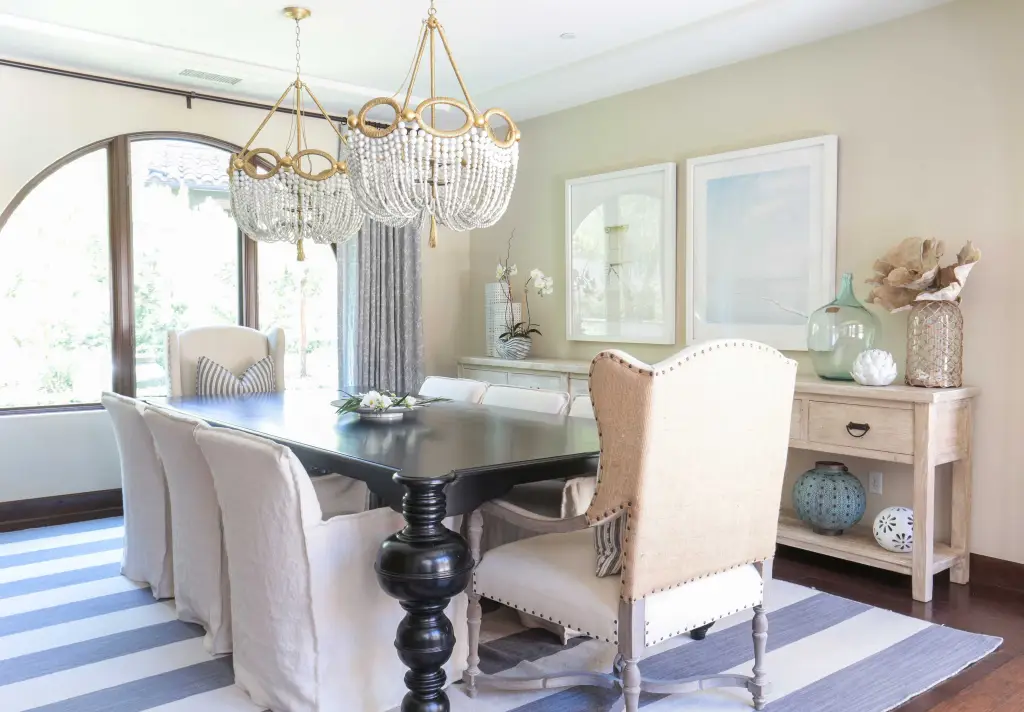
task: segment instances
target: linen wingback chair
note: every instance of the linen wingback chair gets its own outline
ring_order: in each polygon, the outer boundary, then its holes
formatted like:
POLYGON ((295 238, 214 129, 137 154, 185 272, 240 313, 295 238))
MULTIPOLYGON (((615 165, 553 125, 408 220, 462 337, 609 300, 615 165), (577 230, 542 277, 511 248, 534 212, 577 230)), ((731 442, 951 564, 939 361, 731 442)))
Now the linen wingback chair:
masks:
MULTIPOLYGON (((393 646, 394 633, 405 611, 379 588, 373 567, 381 541, 405 525, 402 516, 387 507, 323 519, 323 512, 310 478, 290 449, 259 437, 225 429, 201 428, 194 435, 210 466, 222 515, 232 599, 235 680, 259 708, 278 712, 383 712, 400 704, 406 691, 399 682, 406 671, 393 646)), ((460 640, 466 640, 466 595, 454 598, 446 611, 460 640)), ((462 674, 467 647, 462 642, 445 668, 450 680, 462 674)))
POLYGON ((175 397, 196 395, 197 364, 199 357, 204 356, 219 364, 239 377, 253 364, 270 355, 274 364, 277 391, 284 391, 284 366, 285 338, 283 330, 274 326, 264 333, 248 327, 232 325, 216 325, 168 332, 167 357, 170 385, 170 395, 175 397))
MULTIPOLYGON (((638 710, 640 692, 678 693, 713 686, 737 686, 751 691, 756 709, 764 708, 768 686, 764 665, 767 637, 760 566, 773 557, 787 451, 796 364, 772 348, 749 341, 720 340, 694 346, 652 367, 614 349, 600 353, 591 364, 590 386, 601 445, 597 490, 587 512, 576 519, 547 519, 499 501, 485 505, 484 510, 514 520, 528 519, 551 533, 507 544, 484 554, 475 571, 470 608, 470 656, 466 679, 471 695, 477 686, 524 690, 524 681, 478 674, 478 596, 487 597, 617 645, 618 655, 613 673, 562 673, 534 683, 539 688, 586 682, 622 690, 626 712, 638 710), (638 664, 648 647, 751 607, 753 611, 753 676, 729 675, 671 681, 643 681, 638 664), (593 525, 625 516, 622 572, 616 577, 596 577, 593 525)), ((471 528, 471 550, 478 551, 479 535, 471 528)))
POLYGON ((120 456, 125 535, 121 572, 127 579, 150 585, 155 599, 173 598, 174 592, 170 507, 164 470, 151 433, 143 418, 143 413, 147 407, 142 401, 112 393, 102 393, 101 401, 111 419, 120 456))

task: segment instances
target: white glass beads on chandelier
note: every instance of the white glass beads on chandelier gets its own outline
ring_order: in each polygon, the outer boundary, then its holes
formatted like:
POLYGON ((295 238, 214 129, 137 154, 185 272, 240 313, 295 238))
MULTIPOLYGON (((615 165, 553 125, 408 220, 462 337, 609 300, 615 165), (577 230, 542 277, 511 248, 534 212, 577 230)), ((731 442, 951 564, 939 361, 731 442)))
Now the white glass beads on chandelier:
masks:
POLYGON ((421 32, 411 78, 403 106, 391 98, 383 97, 371 100, 359 112, 348 115, 350 154, 347 161, 353 192, 365 211, 376 220, 392 226, 407 225, 421 218, 426 211, 431 217, 431 246, 436 242, 436 223, 458 231, 491 226, 505 213, 514 186, 518 162, 519 131, 509 115, 503 110, 494 108, 481 113, 472 100, 452 56, 444 31, 432 7, 421 32), (436 96, 434 64, 435 34, 439 37, 465 97, 465 102, 436 96), (430 52, 431 96, 413 109, 409 106, 419 67, 429 42, 430 52), (444 130, 434 127, 435 105, 450 105, 466 116, 463 125, 458 129, 444 130), (382 127, 369 122, 368 112, 381 105, 390 107, 395 115, 390 124, 382 127), (492 126, 493 119, 500 119, 508 126, 503 130, 492 126), (430 121, 425 120, 429 109, 430 121))
POLYGON ((352 193, 346 163, 321 150, 307 147, 303 124, 304 92, 309 96, 341 141, 345 140, 309 87, 300 77, 300 57, 299 22, 311 13, 304 8, 290 7, 283 12, 296 23, 296 79, 286 89, 242 150, 231 156, 229 167, 231 210, 240 229, 254 239, 265 242, 297 243, 299 260, 303 259, 302 240, 311 240, 318 243, 342 242, 356 233, 363 223, 365 215, 352 193), (295 116, 292 132, 284 156, 269 148, 249 148, 289 94, 294 94, 295 116), (313 161, 327 164, 319 170, 314 169, 313 161), (291 153, 292 139, 295 143, 295 154, 291 153))

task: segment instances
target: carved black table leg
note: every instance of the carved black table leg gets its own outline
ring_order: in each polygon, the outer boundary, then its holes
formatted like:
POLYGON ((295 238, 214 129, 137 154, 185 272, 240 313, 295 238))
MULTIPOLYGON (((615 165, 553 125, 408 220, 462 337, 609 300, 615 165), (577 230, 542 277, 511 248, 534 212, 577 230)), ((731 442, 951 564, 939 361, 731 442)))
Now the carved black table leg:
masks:
POLYGON ((409 690, 403 700, 401 712, 449 712, 450 703, 443 689, 446 679, 443 667, 451 655, 455 642, 453 627, 444 611, 451 598, 462 592, 470 582, 474 564, 464 537, 442 525, 446 510, 445 486, 453 478, 414 478, 395 474, 395 481, 406 487, 402 509, 407 524, 404 529, 385 540, 380 548, 375 566, 379 583, 387 594, 398 599, 406 614, 397 631, 395 645, 401 660, 409 668, 404 682, 409 690))

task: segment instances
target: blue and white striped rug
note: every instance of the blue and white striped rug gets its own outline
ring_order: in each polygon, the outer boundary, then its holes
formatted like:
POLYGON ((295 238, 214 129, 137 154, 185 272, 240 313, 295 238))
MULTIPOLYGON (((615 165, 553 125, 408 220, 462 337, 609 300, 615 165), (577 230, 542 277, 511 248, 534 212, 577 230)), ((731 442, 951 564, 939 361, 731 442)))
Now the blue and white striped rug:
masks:
MULTIPOLYGON (((0 712, 261 712, 234 687, 230 657, 212 658, 203 651, 201 629, 176 621, 172 602, 155 602, 148 591, 119 576, 122 528, 119 518, 0 535, 0 712)), ((946 628, 777 580, 769 589, 770 632, 767 668, 774 687, 770 712, 885 712, 952 676, 999 647, 1000 639, 946 628)), ((614 653, 610 646, 581 638, 562 647, 545 631, 525 630, 513 618, 500 611, 485 618, 481 667, 488 673, 507 671, 516 674, 583 668, 608 670, 614 653)), ((676 640, 660 647, 640 666, 646 675, 663 678, 727 672, 749 673, 753 661, 748 613, 719 622, 705 641, 676 640)), ((484 692, 471 701, 455 686, 449 691, 454 712, 588 712, 608 709, 614 700, 607 691, 589 688, 524 693, 484 692)), ((750 697, 739 690, 667 697, 644 695, 643 704, 653 710, 729 711, 750 709, 750 697)))

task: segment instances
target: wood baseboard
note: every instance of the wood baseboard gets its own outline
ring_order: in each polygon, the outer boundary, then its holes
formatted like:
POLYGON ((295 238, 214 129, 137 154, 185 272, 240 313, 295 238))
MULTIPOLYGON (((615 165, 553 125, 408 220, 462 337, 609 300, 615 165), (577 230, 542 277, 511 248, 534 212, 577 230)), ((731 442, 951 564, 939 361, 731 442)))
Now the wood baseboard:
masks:
POLYGON ((71 494, 34 499, 0 502, 0 532, 34 528, 53 525, 123 515, 122 493, 120 489, 106 490, 71 494))
POLYGON ((975 585, 996 587, 1017 592, 1024 592, 1024 564, 971 553, 970 582, 975 585))

